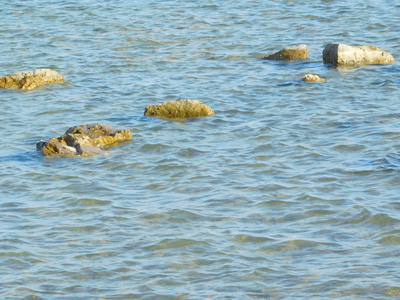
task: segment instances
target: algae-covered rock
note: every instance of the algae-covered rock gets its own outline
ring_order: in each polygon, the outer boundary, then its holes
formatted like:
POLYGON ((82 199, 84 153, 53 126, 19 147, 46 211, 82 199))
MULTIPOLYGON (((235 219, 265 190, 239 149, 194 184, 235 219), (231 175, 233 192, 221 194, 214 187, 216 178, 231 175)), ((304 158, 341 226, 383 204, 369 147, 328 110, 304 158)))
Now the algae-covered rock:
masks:
POLYGON ((55 83, 61 83, 65 80, 64 76, 57 72, 53 70, 49 69, 37 69, 33 71, 23 71, 7 75, 0 78, 0 88, 14 88, 28 90, 26 89, 31 89, 48 84, 55 83))
POLYGON ((182 99, 178 101, 168 101, 161 104, 146 106, 144 114, 146 116, 154 116, 158 117, 171 119, 184 118, 189 118, 207 116, 214 115, 215 113, 211 108, 197 100, 186 99, 182 99))
POLYGON ((327 81, 325 79, 318 76, 319 75, 311 74, 305 74, 303 77, 303 81, 308 82, 323 82, 327 81))
POLYGON ((131 132, 129 129, 119 130, 110 126, 98 123, 96 124, 89 124, 76 126, 69 129, 61 136, 52 138, 48 141, 40 141, 37 145, 37 150, 40 151, 47 156, 93 156, 102 153, 104 147, 106 147, 118 142, 129 140, 131 139, 131 132))
POLYGON ((326 45, 323 51, 323 59, 324 63, 329 64, 336 66, 352 66, 372 64, 390 64, 395 61, 394 57, 390 53, 383 51, 377 47, 369 45, 349 46, 344 44, 336 43, 331 43, 326 45))
POLYGON ((299 60, 303 60, 308 58, 308 50, 307 45, 303 44, 285 48, 275 53, 264 57, 264 59, 271 60, 279 60, 288 61, 299 60))

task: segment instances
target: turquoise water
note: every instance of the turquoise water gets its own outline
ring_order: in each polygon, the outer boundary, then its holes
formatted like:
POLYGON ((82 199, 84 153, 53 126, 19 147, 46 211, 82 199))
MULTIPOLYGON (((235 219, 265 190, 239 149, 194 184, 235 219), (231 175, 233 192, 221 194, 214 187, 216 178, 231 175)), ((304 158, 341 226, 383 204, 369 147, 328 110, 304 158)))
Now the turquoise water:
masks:
POLYGON ((0 76, 19 71, 45 67, 54 69, 67 77, 64 84, 46 86, 30 91, 0 90, 0 132, 2 136, 0 151, 0 299, 214 299, 395 299, 400 297, 400 155, 399 64, 340 69, 323 66, 322 53, 325 43, 373 44, 399 58, 400 6, 394 1, 195 1, 46 1, 7 1, 0 8, 0 76), (44 158, 34 150, 37 141, 60 135, 73 125, 98 122, 132 130, 132 141, 108 149, 104 155, 87 158, 44 158), (142 116, 145 106, 183 98, 198 99, 215 110, 216 116, 177 122, 142 116), (300 42, 308 45, 310 58, 305 61, 288 63, 262 60, 263 56, 300 42), (305 84, 300 80, 305 73, 315 73, 328 80, 322 84, 305 84))

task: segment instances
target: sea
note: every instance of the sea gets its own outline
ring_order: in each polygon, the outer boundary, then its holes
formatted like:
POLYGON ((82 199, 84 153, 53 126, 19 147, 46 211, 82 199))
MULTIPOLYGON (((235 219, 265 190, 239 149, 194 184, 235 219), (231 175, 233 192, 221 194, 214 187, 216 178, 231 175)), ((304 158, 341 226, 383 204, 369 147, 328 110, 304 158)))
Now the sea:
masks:
POLYGON ((0 8, 0 76, 41 68, 50 68, 64 75, 66 81, 29 90, 0 89, 0 299, 108 300, 125 299, 400 299, 400 3, 393 0, 313 0, 309 1, 279 0, 212 0, 194 1, 172 0, 62 0, 2 1, 0 8), (59 136, 74 125, 101 123, 132 131, 132 140, 109 147, 101 155, 90 157, 46 157, 36 150, 36 142, 59 136), (393 64, 335 68, 323 63, 322 54, 325 45, 333 42, 354 45, 373 45, 392 54, 397 60, 393 64), (145 106, 180 99, 195 99, 211 107, 216 115, 183 120, 170 120, 144 116, 145 106), (297 44, 307 44, 309 59, 291 62, 264 60, 265 56, 297 44), (325 83, 304 83, 301 78, 307 73, 316 74, 326 79, 325 83))

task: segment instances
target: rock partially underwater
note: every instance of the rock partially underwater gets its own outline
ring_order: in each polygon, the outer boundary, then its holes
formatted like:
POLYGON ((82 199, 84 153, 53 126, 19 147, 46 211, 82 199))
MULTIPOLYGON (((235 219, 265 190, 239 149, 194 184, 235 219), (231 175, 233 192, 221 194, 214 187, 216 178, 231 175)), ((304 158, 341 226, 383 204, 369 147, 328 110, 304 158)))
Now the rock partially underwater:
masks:
POLYGON ((311 82, 323 82, 327 81, 325 79, 318 76, 319 75, 311 74, 305 74, 303 77, 303 81, 306 82, 310 83, 311 82))
POLYGON ((178 101, 168 101, 161 104, 146 106, 144 114, 146 116, 153 116, 170 119, 188 118, 208 116, 214 115, 215 113, 211 108, 197 100, 186 99, 182 99, 178 101))
POLYGON ((303 60, 308 58, 308 50, 307 45, 303 44, 285 48, 275 53, 264 57, 264 59, 271 60, 279 60, 288 61, 299 60, 303 60))
POLYGON ((40 141, 36 146, 37 150, 42 152, 45 156, 67 156, 71 157, 78 156, 83 156, 87 157, 97 155, 103 153, 103 147, 107 147, 112 145, 115 143, 125 141, 131 139, 131 132, 129 129, 119 130, 110 126, 98 123, 96 124, 89 124, 76 126, 67 130, 66 133, 59 137, 54 137, 47 141, 40 141))
POLYGON ((24 71, 18 72, 1 77, 0 78, 0 88, 14 88, 27 90, 32 89, 48 84, 57 83, 61 83, 65 80, 64 76, 57 72, 53 70, 49 69, 37 69, 33 71, 24 71))
POLYGON ((328 64, 332 64, 334 66, 354 66, 372 64, 389 64, 394 63, 395 59, 390 53, 383 51, 377 47, 368 45, 353 46, 349 46, 344 44, 336 43, 331 43, 326 45, 323 51, 323 59, 324 63, 328 64))

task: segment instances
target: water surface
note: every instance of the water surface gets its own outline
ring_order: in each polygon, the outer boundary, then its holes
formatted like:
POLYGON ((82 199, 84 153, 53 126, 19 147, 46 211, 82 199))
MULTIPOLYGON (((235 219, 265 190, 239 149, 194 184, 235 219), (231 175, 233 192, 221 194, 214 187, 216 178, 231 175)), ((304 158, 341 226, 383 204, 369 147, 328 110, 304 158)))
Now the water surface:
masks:
POLYGON ((373 44, 399 57, 400 7, 393 1, 204 1, 198 2, 176 1, 32 1, 7 1, 0 8, 1 75, 44 67, 52 68, 67 77, 65 84, 51 85, 28 91, 0 90, 0 131, 3 137, 0 152, 0 294, 2 299, 312 299, 391 299, 400 297, 400 204, 399 107, 400 93, 399 64, 341 69, 329 68, 322 63, 322 51, 326 43, 373 44), (104 155, 87 158, 46 158, 35 152, 35 142, 63 134, 70 126, 98 122, 132 130, 132 141, 108 149, 104 155), (145 106, 183 98, 198 99, 215 110, 216 116, 177 122, 142 116, 145 106), (305 61, 288 63, 262 60, 263 56, 300 43, 308 44, 310 58, 305 61), (315 73, 328 80, 322 84, 306 84, 300 80, 305 73, 315 73))

